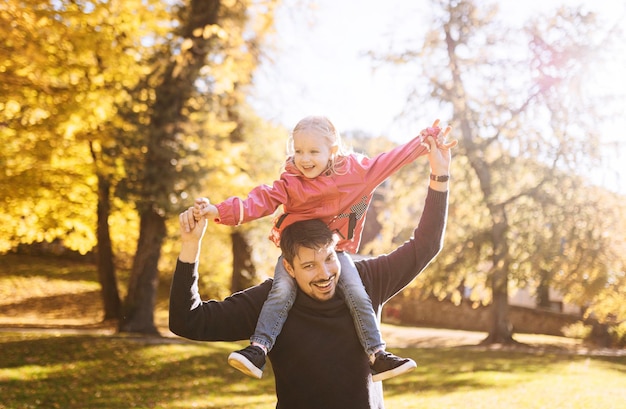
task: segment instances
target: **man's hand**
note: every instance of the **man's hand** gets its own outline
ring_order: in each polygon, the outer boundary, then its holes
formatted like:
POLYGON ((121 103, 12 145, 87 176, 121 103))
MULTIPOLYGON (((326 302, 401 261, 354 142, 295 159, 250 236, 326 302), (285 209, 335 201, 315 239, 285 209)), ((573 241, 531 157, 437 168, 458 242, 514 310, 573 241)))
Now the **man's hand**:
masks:
POLYGON ((194 208, 190 207, 179 215, 180 232, 182 244, 181 251, 179 255, 179 260, 182 262, 192 263, 197 261, 199 256, 200 243, 206 230, 207 222, 206 217, 199 220, 194 219, 194 208))
POLYGON ((431 144, 428 139, 432 137, 436 144, 439 149, 450 149, 457 145, 457 141, 453 140, 449 142, 446 141, 446 139, 451 130, 451 126, 447 126, 442 130, 440 126, 440 120, 436 119, 431 127, 423 129, 420 133, 420 135, 422 138, 422 143, 420 144, 426 148, 429 153, 432 149, 431 144))
POLYGON ((207 225, 206 219, 202 218, 203 219, 197 220, 194 216, 194 207, 190 207, 179 215, 179 221, 181 232, 181 237, 184 241, 193 240, 201 240, 207 225))
MULTIPOLYGON (((443 176, 450 175, 451 152, 450 150, 458 144, 458 140, 446 141, 451 129, 448 125, 442 132, 441 129, 437 135, 427 135, 425 141, 429 145, 428 154, 432 174, 438 176, 443 176)), ((430 185, 434 190, 446 191, 448 188, 448 181, 443 182, 431 181, 430 185)), ((432 127, 438 126, 440 120, 436 120, 432 127)))

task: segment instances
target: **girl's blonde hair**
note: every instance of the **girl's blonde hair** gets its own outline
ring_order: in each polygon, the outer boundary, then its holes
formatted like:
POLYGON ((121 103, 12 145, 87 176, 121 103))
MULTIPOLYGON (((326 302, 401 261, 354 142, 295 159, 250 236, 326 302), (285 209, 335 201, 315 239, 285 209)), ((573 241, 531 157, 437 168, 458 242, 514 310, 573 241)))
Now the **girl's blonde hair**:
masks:
POLYGON ((329 171, 337 174, 346 157, 351 153, 351 149, 345 146, 343 142, 340 134, 336 129, 332 122, 325 116, 307 116, 299 121, 293 129, 287 141, 287 152, 288 156, 294 156, 294 136, 301 132, 314 132, 324 138, 330 147, 336 147, 336 153, 331 156, 328 166, 329 171))

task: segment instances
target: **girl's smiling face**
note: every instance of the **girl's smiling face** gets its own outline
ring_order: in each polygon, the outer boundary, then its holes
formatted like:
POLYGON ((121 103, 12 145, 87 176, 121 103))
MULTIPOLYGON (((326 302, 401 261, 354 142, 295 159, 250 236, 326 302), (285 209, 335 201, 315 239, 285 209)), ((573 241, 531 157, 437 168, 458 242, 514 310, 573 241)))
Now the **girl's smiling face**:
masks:
POLYGON ((294 164, 302 173, 306 177, 310 179, 317 177, 329 168, 329 164, 333 156, 337 150, 337 146, 331 146, 326 137, 312 129, 299 132, 293 136, 294 164))

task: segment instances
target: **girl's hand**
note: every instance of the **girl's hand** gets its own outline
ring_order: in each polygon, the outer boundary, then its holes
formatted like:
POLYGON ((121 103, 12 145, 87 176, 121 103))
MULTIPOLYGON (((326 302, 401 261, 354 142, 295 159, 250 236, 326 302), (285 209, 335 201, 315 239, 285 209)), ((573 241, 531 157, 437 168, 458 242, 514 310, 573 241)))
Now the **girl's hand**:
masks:
POLYGON ((424 146, 428 149, 428 148, 426 141, 426 137, 431 136, 435 137, 441 132, 441 128, 439 126, 440 120, 436 119, 433 124, 432 127, 426 128, 421 131, 420 132, 420 137, 421 135, 423 141, 422 144, 424 146))
POLYGON ((196 221, 198 221, 203 218, 211 216, 213 218, 219 215, 217 207, 211 204, 208 198, 199 198, 195 200, 193 210, 193 215, 196 221))
POLYGON ((452 148, 457 145, 457 141, 446 142, 446 139, 451 129, 449 125, 444 128, 443 131, 439 125, 441 120, 436 119, 431 127, 424 129, 420 133, 424 141, 422 144, 425 147, 430 151, 430 146, 426 140, 430 135, 434 138, 438 148, 448 149, 452 148))

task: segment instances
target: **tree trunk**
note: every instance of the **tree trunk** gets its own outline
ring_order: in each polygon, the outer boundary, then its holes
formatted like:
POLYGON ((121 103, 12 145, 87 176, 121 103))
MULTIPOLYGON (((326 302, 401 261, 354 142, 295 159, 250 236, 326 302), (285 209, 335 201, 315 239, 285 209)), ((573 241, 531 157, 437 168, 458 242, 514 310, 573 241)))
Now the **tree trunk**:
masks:
POLYGON ((457 35, 452 32, 450 24, 445 24, 445 38, 453 85, 449 94, 453 105, 454 117, 458 124, 463 144, 463 148, 472 168, 476 172, 485 201, 493 221, 491 232, 491 237, 493 249, 493 266, 491 271, 492 299, 491 309, 492 321, 488 336, 482 343, 488 344, 495 343, 513 343, 512 332, 508 314, 508 245, 506 233, 508 227, 504 205, 496 202, 492 196, 493 188, 493 183, 488 159, 484 155, 485 147, 475 135, 474 116, 467 103, 468 99, 460 69, 462 63, 458 60, 456 48, 459 44, 457 35))
POLYGON ((490 329, 487 338, 481 344, 511 344, 515 342, 512 336, 513 332, 509 317, 508 290, 508 273, 506 270, 498 269, 492 274, 492 286, 493 298, 490 311, 492 320, 490 329))
POLYGON ((248 245, 245 236, 238 230, 231 233, 233 258, 233 271, 231 283, 231 292, 235 292, 243 290, 250 287, 256 283, 256 278, 257 276, 256 269, 252 261, 252 248, 248 245))
POLYGON ((540 281, 538 285, 537 292, 537 307, 548 309, 551 307, 550 294, 549 290, 550 288, 550 272, 544 269, 540 271, 540 281))
POLYGON ((110 212, 110 181, 104 176, 98 173, 98 194, 97 217, 97 265, 98 277, 101 287, 101 291, 104 313, 104 321, 121 319, 121 303, 117 284, 113 253, 108 221, 110 212))
POLYGON ((496 206, 488 206, 494 222, 492 229, 493 255, 493 264, 491 276, 492 292, 492 300, 491 309, 492 323, 487 338, 482 342, 485 344, 492 344, 496 343, 507 344, 514 343, 512 327, 509 318, 508 289, 508 272, 509 268, 508 257, 509 250, 506 238, 507 224, 506 216, 504 205, 498 205, 496 206))
POLYGON ((159 334, 154 322, 154 309, 156 302, 156 297, 158 281, 158 262, 160 257, 161 247, 166 234, 165 218, 151 209, 141 212, 140 233, 138 245, 131 272, 128 292, 124 304, 123 315, 119 328, 119 332, 125 332, 151 334, 159 334))
POLYGON ((162 244, 166 234, 166 219, 170 206, 169 194, 175 191, 176 182, 181 177, 173 164, 179 161, 182 152, 179 139, 180 127, 187 119, 183 111, 183 107, 195 90, 195 83, 202 68, 206 63, 212 37, 205 38, 198 30, 217 23, 220 2, 216 0, 191 0, 184 13, 179 33, 184 38, 192 40, 192 47, 184 50, 175 58, 171 58, 158 83, 154 89, 156 97, 152 111, 146 137, 147 152, 144 156, 143 172, 141 176, 140 199, 137 204, 140 217, 140 232, 138 245, 131 273, 128 293, 124 303, 124 315, 119 327, 120 332, 158 333, 154 321, 154 310, 158 280, 158 265, 162 244))

